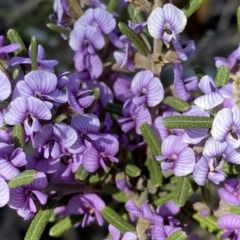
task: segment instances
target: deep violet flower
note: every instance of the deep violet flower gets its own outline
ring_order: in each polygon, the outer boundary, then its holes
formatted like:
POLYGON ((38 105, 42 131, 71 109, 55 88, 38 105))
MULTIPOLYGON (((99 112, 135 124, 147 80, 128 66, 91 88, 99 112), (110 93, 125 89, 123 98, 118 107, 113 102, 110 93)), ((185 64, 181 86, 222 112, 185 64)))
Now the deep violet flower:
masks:
POLYGON ((87 193, 85 194, 79 194, 72 197, 68 203, 67 208, 69 213, 72 214, 76 215, 77 214, 84 215, 81 224, 82 228, 88 225, 96 218, 97 222, 98 222, 99 226, 103 226, 104 220, 101 215, 100 213, 101 209, 105 207, 105 203, 95 194, 87 193))
POLYGON ((38 119, 42 119, 47 120, 51 119, 52 115, 49 109, 46 104, 45 104, 40 100, 34 97, 22 98, 24 97, 19 97, 12 101, 6 110, 4 114, 4 120, 7 124, 12 125, 16 125, 22 123, 24 124, 25 134, 30 135, 34 132, 36 132, 40 130, 41 126, 38 119))
POLYGON ((82 164, 85 169, 90 172, 94 172, 101 166, 106 172, 107 170, 106 163, 110 162, 108 161, 114 162, 118 162, 119 160, 115 157, 114 157, 118 151, 119 147, 119 144, 117 139, 113 136, 109 134, 102 134, 99 139, 96 140, 92 145, 92 147, 86 149, 86 150, 83 155, 82 164))
POLYGON ((183 12, 172 4, 165 4, 162 8, 158 7, 153 10, 148 19, 148 27, 150 35, 156 39, 162 39, 165 43, 169 43, 172 39, 173 40, 177 41, 177 34, 181 33, 184 29, 187 22, 187 20, 183 12))
POLYGON ((77 139, 77 134, 75 130, 71 127, 67 125, 64 123, 55 123, 53 124, 48 124, 43 126, 40 131, 37 132, 34 141, 33 146, 34 144, 34 148, 43 148, 45 158, 59 158, 63 150, 63 148, 67 149, 73 145, 73 144, 77 139))
POLYGON ((19 186, 21 187, 11 188, 10 191, 10 199, 8 203, 9 207, 13 209, 16 209, 18 214, 26 220, 30 220, 38 210, 35 201, 39 202, 43 205, 46 203, 47 199, 47 195, 41 192, 47 185, 47 179, 45 174, 41 172, 38 172, 33 182, 27 185, 19 186))
POLYGON ((0 193, 1 191, 0 198, 0 207, 2 207, 8 203, 9 199, 9 188, 7 183, 0 177, 0 193))
POLYGON ((193 172, 195 165, 195 156, 193 150, 189 148, 187 144, 182 142, 180 137, 171 135, 164 140, 162 144, 162 155, 156 157, 157 161, 162 161, 161 166, 161 170, 166 171, 172 169, 175 176, 185 176, 193 172))
POLYGON ((9 145, 5 143, 0 143, 0 177, 4 179, 5 180, 9 180, 13 178, 19 174, 20 172, 19 167, 26 165, 27 161, 26 160, 26 156, 22 148, 14 148, 14 146, 13 145, 9 145))
POLYGON ((107 34, 111 32, 115 27, 116 26, 116 22, 112 14, 111 14, 102 8, 97 8, 93 9, 91 8, 87 10, 82 17, 77 20, 74 25, 74 28, 77 28, 79 26, 86 26, 86 27, 90 26, 94 27, 103 34, 107 34))
POLYGON ((228 214, 221 216, 218 220, 218 225, 221 229, 226 230, 222 235, 221 238, 227 239, 226 238, 233 240, 239 240, 240 238, 240 216, 235 214, 228 214))
POLYGON ((4 101, 5 100, 10 96, 11 92, 11 85, 9 80, 5 74, 0 70, 0 84, 1 88, 0 101, 4 101))
POLYGON ((230 205, 240 205, 240 184, 238 179, 229 179, 224 182, 223 186, 221 186, 218 188, 218 192, 220 199, 221 199, 225 202, 230 205))
POLYGON ((159 78, 155 77, 154 76, 151 70, 145 70, 137 73, 134 77, 131 84, 131 89, 133 93, 136 97, 133 98, 133 103, 138 106, 143 104, 146 103, 149 107, 153 107, 160 103, 162 100, 164 96, 164 92, 163 87, 159 78))

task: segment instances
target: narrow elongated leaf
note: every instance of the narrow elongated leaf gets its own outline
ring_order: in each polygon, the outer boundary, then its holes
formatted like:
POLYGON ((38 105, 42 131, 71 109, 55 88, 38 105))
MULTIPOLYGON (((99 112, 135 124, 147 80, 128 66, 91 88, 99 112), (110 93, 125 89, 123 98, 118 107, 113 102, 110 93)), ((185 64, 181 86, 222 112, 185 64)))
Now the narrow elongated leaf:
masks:
POLYGON ((217 73, 215 79, 216 85, 219 87, 221 87, 227 84, 229 79, 230 72, 228 67, 226 65, 222 65, 218 68, 217 73))
POLYGON ((108 207, 106 207, 101 210, 101 214, 106 221, 110 224, 111 224, 116 228, 122 233, 129 232, 135 232, 135 228, 128 222, 122 218, 119 214, 112 209, 108 207))
POLYGON ((14 146, 15 148, 22 147, 23 149, 24 143, 24 133, 23 126, 20 124, 16 125, 13 128, 13 138, 14 146))
POLYGON ((189 116, 171 116, 163 119, 163 122, 166 128, 173 129, 203 129, 210 128, 212 127, 213 119, 214 118, 207 117, 189 116))
POLYGON ((240 206, 229 206, 229 210, 232 214, 233 213, 240 215, 240 206))
POLYGON ((185 177, 179 177, 178 180, 176 187, 176 191, 175 189, 173 199, 175 203, 176 204, 181 207, 184 206, 188 198, 188 193, 190 185, 190 178, 187 176, 183 176, 185 177))
POLYGON ((31 39, 31 64, 32 70, 37 70, 38 66, 37 60, 38 52, 38 48, 37 41, 35 36, 34 35, 31 39))
POLYGON ((68 118, 69 117, 65 114, 59 114, 61 115, 54 116, 52 120, 52 121, 56 123, 61 122, 68 118))
POLYGON ((173 199, 173 192, 169 193, 166 195, 155 200, 154 200, 153 204, 156 206, 159 206, 173 199))
POLYGON ((106 10, 106 11, 111 12, 113 12, 115 9, 118 3, 118 0, 109 0, 106 10))
POLYGON ((198 78, 199 81, 203 76, 207 75, 206 74, 202 67, 198 65, 197 65, 194 70, 196 75, 198 78))
POLYGON ((141 169, 136 166, 132 164, 127 164, 125 167, 125 172, 128 176, 132 177, 136 177, 140 175, 141 173, 141 169))
POLYGON ((239 34, 240 32, 240 5, 237 10, 236 17, 237 15, 237 22, 239 34))
POLYGON ((186 240, 187 238, 187 237, 186 233, 180 230, 179 230, 175 232, 168 237, 167 240, 186 240))
POLYGON ((153 155, 153 156, 157 156, 161 154, 161 147, 159 142, 151 127, 148 123, 142 123, 140 127, 143 137, 147 144, 149 148, 150 148, 153 155))
POLYGON ((187 18, 191 16, 206 0, 189 0, 189 1, 184 7, 182 10, 187 18))
POLYGON ((190 108, 191 106, 190 104, 184 101, 183 100, 176 97, 170 96, 166 97, 163 101, 163 103, 164 103, 172 107, 181 112, 183 112, 190 108))
POLYGON ((8 29, 7 36, 8 40, 12 43, 18 43, 22 46, 19 49, 14 52, 14 55, 17 56, 26 57, 28 56, 28 52, 23 41, 18 33, 15 29, 10 29, 9 31, 8 29))
POLYGON ((82 181, 86 179, 88 175, 88 173, 86 169, 84 169, 81 165, 77 170, 75 174, 75 179, 81 180, 82 181))
POLYGON ((119 28, 122 33, 128 37, 141 54, 145 56, 149 56, 150 54, 148 48, 145 43, 139 35, 137 34, 124 23, 120 22, 118 25, 119 28))
POLYGON ((68 0, 68 2, 72 11, 74 11, 78 17, 79 19, 84 13, 82 9, 81 10, 80 4, 77 0, 68 0))
POLYGON ((119 189, 114 186, 110 184, 103 184, 103 186, 102 186, 106 193, 107 192, 109 194, 115 199, 120 202, 126 203, 129 199, 124 192, 119 190, 119 189))
POLYGON ((85 113, 91 113, 93 111, 94 107, 100 96, 100 91, 98 87, 94 87, 92 90, 92 91, 91 95, 95 98, 94 99, 92 103, 89 107, 84 110, 85 113))
POLYGON ((82 216, 73 215, 64 218, 57 223, 52 227, 51 228, 49 232, 49 235, 53 237, 60 237, 63 233, 72 228, 73 228, 74 225, 82 220, 82 216))
POLYGON ((39 240, 50 218, 53 213, 54 208, 57 206, 57 200, 51 200, 45 205, 43 207, 36 215, 32 221, 29 227, 25 236, 24 240, 39 240))
POLYGON ((22 172, 18 175, 9 181, 8 184, 9 188, 13 188, 32 183, 35 178, 35 177, 37 173, 37 171, 35 170, 27 170, 23 172, 22 172))
POLYGON ((155 159, 148 159, 146 165, 147 163, 147 167, 150 174, 150 179, 153 186, 158 187, 162 185, 162 175, 160 165, 155 159))
POLYGON ((48 23, 46 26, 53 31, 57 33, 62 34, 69 36, 70 32, 70 30, 65 28, 52 23, 48 23))

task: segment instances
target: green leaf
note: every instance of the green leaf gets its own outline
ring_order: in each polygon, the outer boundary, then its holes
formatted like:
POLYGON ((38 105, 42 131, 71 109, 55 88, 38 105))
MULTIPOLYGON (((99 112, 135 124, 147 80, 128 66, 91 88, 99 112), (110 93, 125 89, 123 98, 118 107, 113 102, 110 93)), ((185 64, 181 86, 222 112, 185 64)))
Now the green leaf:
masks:
POLYGON ((222 65, 218 68, 217 73, 215 77, 215 80, 217 87, 221 87, 227 84, 228 82, 230 73, 229 69, 226 65, 222 65))
POLYGON ((102 186, 105 192, 107 192, 109 194, 115 199, 120 202, 126 203, 129 199, 124 192, 119 190, 119 189, 114 186, 110 184, 103 184, 103 186, 102 186))
POLYGON ((27 170, 23 172, 22 172, 15 177, 11 179, 8 183, 9 188, 13 188, 29 184, 33 182, 37 173, 37 171, 35 170, 27 170))
POLYGON ((132 164, 127 164, 125 167, 125 172, 128 176, 132 177, 136 177, 140 175, 141 173, 141 169, 136 166, 132 164))
POLYGON ((20 124, 16 125, 13 128, 13 139, 14 147, 16 148, 20 147, 23 148, 24 146, 24 133, 23 126, 20 124))
POLYGON ((153 156, 157 156, 161 154, 161 147, 159 142, 150 125, 149 124, 145 122, 146 123, 142 123, 140 127, 143 137, 147 144, 149 148, 150 148, 153 155, 153 156))
POLYGON ((39 211, 35 216, 30 225, 25 236, 24 240, 39 240, 50 218, 53 213, 54 208, 57 206, 57 201, 55 200, 51 200, 45 205, 39 211))
POLYGON ((106 177, 109 172, 111 169, 108 165, 107 167, 107 171, 106 172, 103 170, 101 170, 94 174, 90 176, 89 181, 88 179, 88 183, 91 185, 94 185, 100 182, 102 178, 106 177))
POLYGON ((239 34, 240 32, 240 5, 237 10, 236 17, 237 15, 237 23, 239 34))
POLYGON ((32 70, 37 70, 38 66, 37 60, 38 52, 38 46, 37 41, 35 36, 34 35, 31 39, 31 64, 32 70))
POLYGON ((148 48, 145 43, 139 35, 137 34, 124 23, 120 22, 118 25, 119 28, 122 33, 128 37, 141 54, 145 56, 149 56, 150 54, 148 48))
POLYGON ((187 176, 183 176, 185 177, 179 177, 177 182, 176 189, 174 192, 173 199, 173 200, 179 207, 183 207, 185 204, 188 198, 188 193, 190 185, 190 178, 187 176))
POLYGON ((82 181, 86 179, 88 175, 88 173, 86 169, 81 166, 77 169, 77 170, 75 174, 75 179, 81 180, 82 181))
POLYGON ((222 169, 222 171, 226 173, 226 174, 230 174, 239 175, 240 173, 240 166, 238 165, 236 165, 232 163, 226 161, 222 169))
POLYGON ((206 0, 189 0, 189 1, 184 7, 182 10, 187 18, 191 16, 206 0))
POLYGON ((195 73, 199 80, 204 76, 206 75, 206 74, 202 67, 198 65, 199 66, 196 66, 194 70, 195 70, 195 73))
POLYGON ((61 122, 68 118, 69 117, 65 114, 59 114, 61 115, 54 116, 52 120, 52 121, 56 123, 61 122))
POLYGON ((167 240, 186 240, 187 238, 187 237, 186 233, 180 230, 179 230, 175 232, 168 237, 167 240))
POLYGON ((172 192, 170 193, 169 193, 166 195, 159 198, 155 200, 154 200, 153 204, 156 206, 159 206, 173 199, 173 192, 172 192))
POLYGON ((122 116, 122 106, 118 104, 112 103, 107 103, 105 107, 105 111, 109 112, 110 113, 116 114, 120 116, 122 116))
POLYGON ((231 204, 229 207, 229 211, 232 213, 240 215, 240 206, 231 206, 231 204))
POLYGON ((148 159, 146 163, 147 165, 148 170, 150 174, 150 179, 153 186, 158 187, 162 185, 162 175, 160 166, 159 162, 158 162, 154 159, 148 159))
POLYGON ((0 108, 7 108, 10 103, 5 101, 0 101, 0 108))
POLYGON ((92 91, 91 95, 95 98, 94 99, 92 103, 89 107, 84 110, 85 113, 91 113, 93 111, 94 107, 100 96, 100 91, 98 87, 94 87, 92 90, 92 91))
POLYGON ((207 117, 189 116, 171 116, 169 117, 165 117, 163 120, 163 122, 166 128, 171 129, 201 129, 210 128, 212 127, 213 119, 214 118, 207 117))
POLYGON ((7 36, 8 40, 12 43, 19 43, 21 46, 18 50, 14 51, 14 55, 17 56, 26 57, 28 56, 28 52, 23 41, 18 33, 15 29, 10 29, 9 31, 8 29, 7 36))
POLYGON ((164 103, 174 108, 178 111, 183 112, 190 108, 191 106, 190 104, 184 101, 183 100, 176 97, 170 96, 166 97, 163 101, 163 103, 164 103))
POLYGON ((111 12, 113 12, 116 7, 118 3, 118 0, 109 0, 106 10, 106 11, 111 12))
POLYGON ((48 23, 46 26, 53 31, 57 33, 62 34, 69 36, 70 32, 70 30, 65 28, 52 23, 48 23))
POLYGON ((68 2, 71 8, 71 10, 75 12, 78 17, 76 18, 80 18, 84 13, 80 6, 80 2, 77 0, 68 0, 68 2))
POLYGON ((122 218, 119 214, 112 209, 108 207, 106 207, 101 210, 101 214, 106 221, 111 224, 116 228, 122 233, 129 232, 135 232, 135 228, 127 221, 122 218))
POLYGON ((74 215, 72 215, 64 218, 57 223, 52 227, 51 228, 49 232, 49 235, 53 237, 59 237, 66 231, 74 227, 74 225, 82 220, 82 216, 74 215))

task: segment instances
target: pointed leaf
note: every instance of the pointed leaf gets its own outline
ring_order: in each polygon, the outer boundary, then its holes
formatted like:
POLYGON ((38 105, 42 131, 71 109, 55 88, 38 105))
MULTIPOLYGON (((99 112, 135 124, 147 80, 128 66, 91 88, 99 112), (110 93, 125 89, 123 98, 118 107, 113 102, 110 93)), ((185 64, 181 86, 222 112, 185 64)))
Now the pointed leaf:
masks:
POLYGON ((150 54, 148 48, 145 43, 139 35, 137 34, 124 23, 120 22, 118 25, 119 28, 122 33, 128 37, 141 54, 145 56, 149 56, 150 54))
POLYGON ((14 52, 14 55, 17 56, 26 57, 28 56, 28 52, 23 41, 18 33, 15 29, 9 29, 7 33, 7 37, 11 43, 18 43, 22 46, 19 49, 14 52))
POLYGON ((150 174, 150 176, 151 182, 153 186, 158 187, 162 185, 162 175, 160 166, 159 162, 158 162, 154 159, 148 159, 146 163, 147 165, 148 170, 150 174))
POLYGON ((179 230, 175 232, 168 237, 167 240, 186 240, 187 238, 187 237, 186 233, 180 230, 179 230))
POLYGON ((76 18, 79 18, 84 14, 83 11, 80 6, 79 2, 76 0, 68 0, 68 2, 71 8, 71 10, 75 12, 78 17, 76 18))
POLYGON ((155 206, 159 206, 173 199, 173 197, 174 193, 172 192, 170 193, 169 193, 166 195, 155 200, 154 201, 153 203, 155 206))
POLYGON ((102 186, 105 192, 107 192, 109 194, 115 199, 120 202, 126 203, 129 199, 124 192, 119 190, 119 189, 114 186, 110 184, 103 184, 103 186, 102 186))
POLYGON ((24 143, 24 133, 23 126, 20 124, 16 125, 13 128, 13 138, 14 146, 15 148, 22 147, 23 149, 24 143))
POLYGON ((212 127, 213 119, 213 118, 206 117, 190 116, 171 116, 163 119, 163 122, 166 128, 173 129, 203 129, 210 128, 212 127))
POLYGON ((31 39, 31 64, 32 70, 37 70, 38 66, 37 60, 38 52, 38 45, 36 39, 36 38, 34 35, 31 39))
POLYGON ((176 203, 179 207, 183 207, 185 204, 188 198, 188 193, 190 185, 190 178, 187 176, 183 176, 185 177, 179 177, 177 182, 176 189, 174 192, 173 201, 174 199, 175 205, 176 203))
POLYGON ((191 106, 190 104, 184 101, 183 100, 176 97, 170 96, 166 97, 163 101, 163 103, 164 103, 172 107, 181 112, 183 112, 190 108, 191 106))
POLYGON ((81 166, 77 169, 77 170, 75 174, 75 179, 81 180, 82 181, 86 179, 88 175, 88 173, 86 169, 81 166))
POLYGON ((53 213, 54 208, 57 206, 57 201, 55 200, 51 200, 45 205, 40 210, 35 216, 30 225, 25 236, 24 240, 39 240, 50 218, 53 213))
POLYGON ((240 206, 229 206, 229 210, 232 214, 233 213, 240 215, 240 206))
POLYGON ((207 75, 206 74, 202 67, 198 65, 197 65, 194 70, 196 75, 198 78, 199 81, 203 76, 207 75))
POLYGON ((52 227, 51 228, 49 232, 49 235, 53 237, 59 237, 66 231, 74 227, 74 225, 82 220, 82 216, 74 215, 72 215, 64 218, 57 223, 52 227))
POLYGON ((112 209, 108 207, 106 207, 101 210, 101 214, 105 220, 116 228, 122 233, 129 232, 135 232, 135 228, 128 222, 122 218, 119 214, 112 209))
POLYGON ((70 30, 60 26, 56 25, 57 24, 48 23, 46 26, 53 31, 57 33, 62 34, 69 36, 70 32, 70 30))
POLYGON ((226 65, 222 65, 218 68, 217 73, 215 77, 215 80, 217 87, 221 87, 227 84, 228 82, 230 73, 229 69, 226 65))
POLYGON ((106 11, 111 12, 113 12, 115 9, 118 3, 118 0, 109 0, 106 10, 106 11))
POLYGON ((61 115, 54 116, 52 120, 52 121, 56 123, 61 122, 68 118, 69 117, 65 114, 59 114, 61 115))
POLYGON ((128 176, 132 177, 136 177, 140 175, 141 173, 141 169, 136 166, 132 164, 127 164, 125 167, 125 172, 128 176))
POLYGON ((184 7, 182 10, 187 18, 191 16, 206 0, 189 0, 189 1, 184 7))
POLYGON ((20 186, 29 184, 33 182, 37 173, 37 171, 35 170, 27 170, 23 172, 22 172, 18 175, 9 181, 8 184, 9 188, 13 188, 18 187, 20 186))
POLYGON ((239 34, 240 32, 240 5, 237 10, 237 15, 236 13, 237 17, 237 22, 239 34))

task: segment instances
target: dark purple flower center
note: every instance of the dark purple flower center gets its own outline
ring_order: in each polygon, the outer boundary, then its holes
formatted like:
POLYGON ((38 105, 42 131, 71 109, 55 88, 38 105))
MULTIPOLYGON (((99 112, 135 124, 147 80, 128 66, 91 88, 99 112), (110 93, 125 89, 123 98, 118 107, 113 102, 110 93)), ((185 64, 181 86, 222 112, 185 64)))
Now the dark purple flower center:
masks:
POLYGON ((27 116, 27 122, 29 126, 32 126, 33 122, 33 121, 32 117, 30 113, 28 113, 27 116))
POLYGON ((65 164, 63 165, 69 165, 67 164, 71 163, 72 160, 70 155, 63 155, 65 156, 61 156, 60 159, 61 163, 65 164))

